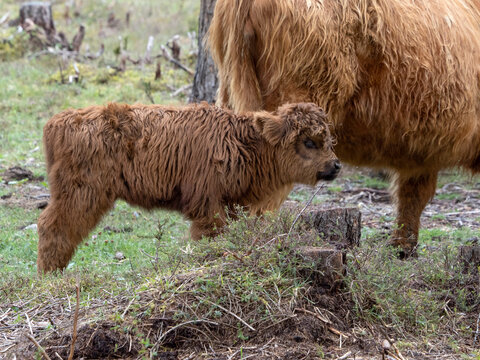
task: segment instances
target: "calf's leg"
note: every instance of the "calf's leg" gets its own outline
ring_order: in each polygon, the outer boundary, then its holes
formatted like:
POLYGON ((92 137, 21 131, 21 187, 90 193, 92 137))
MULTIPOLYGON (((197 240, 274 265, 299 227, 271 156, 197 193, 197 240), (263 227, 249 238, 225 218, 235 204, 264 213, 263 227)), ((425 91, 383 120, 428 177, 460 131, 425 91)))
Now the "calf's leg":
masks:
POLYGON ((93 188, 87 185, 83 185, 70 192, 62 192, 52 191, 52 198, 49 205, 41 214, 38 221, 38 229, 39 239, 38 248, 37 269, 40 274, 52 271, 64 269, 67 266, 77 247, 99 221, 108 209, 112 207, 114 200, 106 195, 105 192, 97 191, 93 188), (53 195, 58 192, 57 196, 53 195))
POLYGON ((437 176, 437 172, 431 172, 429 173, 414 175, 415 176, 397 173, 394 178, 394 193, 397 210, 397 229, 393 232, 391 241, 392 245, 397 246, 401 248, 405 257, 414 254, 417 245, 420 222, 420 216, 429 200, 434 196, 436 187, 437 176))

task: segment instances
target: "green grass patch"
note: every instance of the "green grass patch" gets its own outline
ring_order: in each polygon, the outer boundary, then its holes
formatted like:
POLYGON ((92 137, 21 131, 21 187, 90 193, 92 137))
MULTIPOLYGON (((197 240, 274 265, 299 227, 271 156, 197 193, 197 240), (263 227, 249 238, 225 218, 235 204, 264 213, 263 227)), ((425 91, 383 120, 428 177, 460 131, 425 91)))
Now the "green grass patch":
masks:
MULTIPOLYGON (((95 275, 112 276, 122 276, 132 273, 143 275, 154 270, 154 265, 150 257, 158 257, 158 262, 169 255, 165 253, 177 251, 188 237, 187 224, 179 214, 171 212, 155 211, 150 212, 131 207, 125 203, 119 201, 113 210, 108 213, 97 227, 85 240, 79 248, 67 268, 66 274, 82 273, 95 275), (124 259, 115 259, 116 252, 122 252, 124 259), (158 239, 159 225, 162 233, 158 239)), ((35 228, 25 229, 29 225, 35 224, 40 210, 33 211, 15 207, 0 207, 0 226, 2 230, 0 237, 0 288, 8 286, 12 276, 23 276, 28 278, 36 275, 36 252, 38 236, 35 228)))
MULTIPOLYGON (((447 239, 427 251, 420 249, 418 258, 407 261, 398 260, 397 250, 385 245, 385 238, 381 236, 371 236, 365 240, 361 249, 349 256, 349 269, 347 277, 348 291, 354 302, 354 309, 358 317, 368 322, 379 323, 393 330, 402 338, 406 333, 428 338, 453 325, 450 320, 461 317, 463 312, 468 312, 480 305, 480 296, 474 284, 478 279, 478 272, 465 273, 464 269, 457 256, 459 243, 457 239, 458 234, 450 234, 447 239), (445 317, 445 312, 454 317, 445 317)), ((458 327, 455 329, 465 336, 471 336, 475 329, 458 327)))

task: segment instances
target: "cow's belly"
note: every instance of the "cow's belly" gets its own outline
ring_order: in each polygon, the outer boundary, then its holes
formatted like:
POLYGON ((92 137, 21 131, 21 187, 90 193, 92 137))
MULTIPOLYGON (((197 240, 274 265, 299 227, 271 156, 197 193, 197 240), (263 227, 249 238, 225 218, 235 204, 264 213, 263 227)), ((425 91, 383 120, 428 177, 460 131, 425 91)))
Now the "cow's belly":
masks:
POLYGON ((411 129, 377 121, 362 121, 351 117, 343 121, 335 123, 333 132, 337 140, 335 151, 340 160, 351 164, 361 166, 391 168, 403 171, 419 172, 456 166, 464 166, 469 167, 480 152, 480 136, 478 128, 478 121, 471 118, 460 119, 455 126, 443 126, 439 125, 420 129, 411 129))

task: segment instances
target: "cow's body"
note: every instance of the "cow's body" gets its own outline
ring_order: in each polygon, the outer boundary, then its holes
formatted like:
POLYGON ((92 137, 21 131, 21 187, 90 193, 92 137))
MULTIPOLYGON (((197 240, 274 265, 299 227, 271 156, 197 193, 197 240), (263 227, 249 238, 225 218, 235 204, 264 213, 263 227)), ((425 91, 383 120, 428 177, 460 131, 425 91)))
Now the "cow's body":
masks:
MULTIPOLYGON (((480 171, 480 1, 474 0, 218 0, 209 34, 209 44, 219 69, 220 86, 218 104, 239 111, 273 109, 283 102, 311 101, 326 109, 337 143, 335 150, 341 160, 356 165, 390 169, 394 174, 394 191, 398 214, 398 229, 394 231, 393 243, 409 251, 416 246, 421 212, 435 192, 438 171, 444 168, 461 166, 476 173, 480 171)), ((286 192, 279 191, 276 198, 282 200, 286 192)))

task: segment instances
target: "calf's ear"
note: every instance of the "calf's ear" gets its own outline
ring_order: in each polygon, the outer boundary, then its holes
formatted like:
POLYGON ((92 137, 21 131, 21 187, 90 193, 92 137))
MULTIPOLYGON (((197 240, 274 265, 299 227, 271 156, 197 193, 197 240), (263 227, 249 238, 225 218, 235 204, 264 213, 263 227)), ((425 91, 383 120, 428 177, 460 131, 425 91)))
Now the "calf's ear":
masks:
POLYGON ((270 113, 265 111, 261 111, 254 114, 254 119, 253 123, 254 127, 258 133, 262 135, 271 145, 277 145, 284 137, 286 133, 285 122, 280 118, 270 113))

